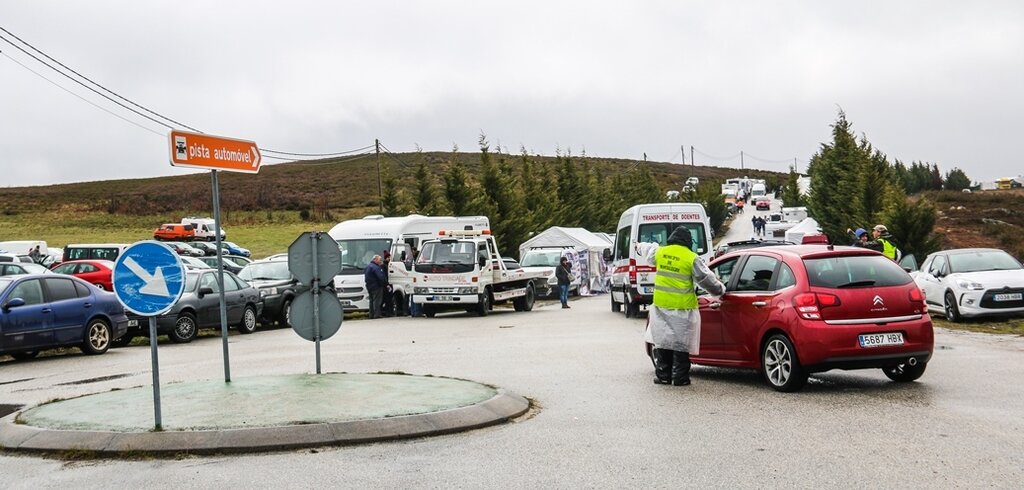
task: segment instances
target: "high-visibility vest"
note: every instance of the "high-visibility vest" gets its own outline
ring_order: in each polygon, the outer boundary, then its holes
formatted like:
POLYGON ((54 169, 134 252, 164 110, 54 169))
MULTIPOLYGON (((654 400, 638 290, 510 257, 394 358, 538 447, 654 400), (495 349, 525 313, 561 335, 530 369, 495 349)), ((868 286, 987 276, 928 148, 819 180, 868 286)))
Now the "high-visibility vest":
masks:
POLYGON ((653 304, 663 309, 680 310, 688 310, 697 309, 698 305, 692 275, 693 265, 698 256, 693 251, 686 247, 678 245, 668 245, 658 248, 655 257, 656 269, 653 304))
POLYGON ((882 254, 894 261, 896 260, 896 253, 897 247, 888 240, 883 238, 879 238, 879 241, 883 244, 883 249, 882 254))

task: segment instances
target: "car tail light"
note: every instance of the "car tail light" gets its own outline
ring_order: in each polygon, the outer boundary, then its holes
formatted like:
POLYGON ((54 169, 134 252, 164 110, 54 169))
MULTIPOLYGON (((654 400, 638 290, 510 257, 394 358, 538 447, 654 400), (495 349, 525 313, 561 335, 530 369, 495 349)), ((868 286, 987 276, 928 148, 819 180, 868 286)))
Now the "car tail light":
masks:
POLYGON ((840 301, 838 297, 834 295, 826 293, 802 293, 794 297, 793 304, 801 318, 811 320, 821 320, 821 308, 840 306, 840 301))
POLYGON ((915 286, 910 289, 909 293, 909 297, 912 304, 919 304, 922 308, 922 313, 926 312, 927 306, 925 299, 925 295, 922 290, 915 286))
POLYGON ((628 274, 630 284, 635 286, 637 283, 637 274, 636 259, 629 259, 628 274))

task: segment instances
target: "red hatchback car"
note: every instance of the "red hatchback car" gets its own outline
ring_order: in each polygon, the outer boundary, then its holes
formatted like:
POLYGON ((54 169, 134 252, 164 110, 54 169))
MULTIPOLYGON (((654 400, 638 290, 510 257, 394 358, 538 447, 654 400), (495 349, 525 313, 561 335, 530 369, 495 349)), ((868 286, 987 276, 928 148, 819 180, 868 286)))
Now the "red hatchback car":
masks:
MULTIPOLYGON (((719 299, 703 294, 698 299, 701 322, 701 345, 699 354, 690 357, 696 364, 757 369, 772 388, 785 392, 799 391, 805 384, 809 374, 834 369, 880 368, 892 381, 907 382, 918 379, 924 372, 933 351, 933 328, 922 293, 908 274, 896 264, 879 253, 862 248, 799 245, 739 250, 722 256, 708 264, 726 286, 726 292, 719 299)), ((648 336, 647 349, 649 355, 652 347, 648 336)))
POLYGON ((73 275, 102 289, 108 291, 112 291, 112 270, 114 266, 114 262, 107 260, 74 260, 62 263, 51 270, 55 273, 73 275))

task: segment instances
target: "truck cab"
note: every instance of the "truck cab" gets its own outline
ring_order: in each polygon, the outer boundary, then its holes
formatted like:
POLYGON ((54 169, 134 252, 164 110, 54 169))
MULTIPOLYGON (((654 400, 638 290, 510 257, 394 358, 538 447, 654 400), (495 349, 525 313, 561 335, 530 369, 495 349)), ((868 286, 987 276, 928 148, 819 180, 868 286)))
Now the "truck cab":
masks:
POLYGON ((439 311, 461 309, 482 316, 488 315, 495 305, 512 301, 515 311, 532 311, 536 294, 535 281, 544 279, 543 273, 527 271, 521 268, 510 269, 500 255, 495 238, 486 230, 462 230, 458 231, 446 231, 438 238, 423 242, 412 272, 414 289, 413 302, 421 306, 426 317, 433 317, 439 311))

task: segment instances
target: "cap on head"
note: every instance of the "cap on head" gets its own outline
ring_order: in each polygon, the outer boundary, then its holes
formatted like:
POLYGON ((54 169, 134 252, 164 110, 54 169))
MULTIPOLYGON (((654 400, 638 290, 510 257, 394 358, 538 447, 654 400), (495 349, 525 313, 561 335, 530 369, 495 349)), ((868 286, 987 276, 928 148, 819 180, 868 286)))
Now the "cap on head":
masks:
POLYGON ((855 235, 859 238, 866 234, 868 232, 864 229, 862 228, 857 228, 855 231, 855 235))
POLYGON ((879 225, 874 226, 873 229, 875 231, 883 232, 887 232, 887 227, 884 225, 879 224, 879 225))
POLYGON ((677 227, 672 233, 667 240, 667 243, 672 244, 681 245, 692 249, 692 237, 688 229, 681 227, 677 227))

